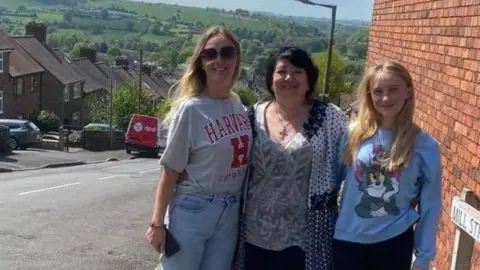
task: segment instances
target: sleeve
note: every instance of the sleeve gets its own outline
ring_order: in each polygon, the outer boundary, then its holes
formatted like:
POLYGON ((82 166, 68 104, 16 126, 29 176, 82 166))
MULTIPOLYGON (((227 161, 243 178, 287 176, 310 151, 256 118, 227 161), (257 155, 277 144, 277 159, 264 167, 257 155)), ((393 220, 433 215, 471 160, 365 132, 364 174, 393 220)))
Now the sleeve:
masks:
POLYGON ((168 131, 166 147, 159 162, 163 166, 178 172, 182 172, 186 167, 189 157, 190 150, 192 145, 190 136, 191 132, 189 106, 181 105, 170 121, 168 131))
POLYGON ((436 237, 438 229, 439 218, 442 207, 442 175, 441 152, 439 143, 434 138, 430 138, 424 145, 421 153, 423 161, 422 176, 419 180, 423 184, 420 193, 420 204, 419 206, 420 218, 415 230, 415 255, 416 259, 414 265, 418 266, 424 269, 429 269, 430 262, 433 260, 436 254, 436 237))
POLYGON ((334 156, 335 162, 334 161, 335 169, 335 176, 336 187, 339 188, 345 177, 344 176, 345 166, 343 162, 343 153, 345 145, 347 141, 347 137, 348 125, 349 120, 345 113, 341 109, 336 106, 332 105, 334 111, 331 118, 331 123, 333 134, 333 141, 335 152, 334 156))

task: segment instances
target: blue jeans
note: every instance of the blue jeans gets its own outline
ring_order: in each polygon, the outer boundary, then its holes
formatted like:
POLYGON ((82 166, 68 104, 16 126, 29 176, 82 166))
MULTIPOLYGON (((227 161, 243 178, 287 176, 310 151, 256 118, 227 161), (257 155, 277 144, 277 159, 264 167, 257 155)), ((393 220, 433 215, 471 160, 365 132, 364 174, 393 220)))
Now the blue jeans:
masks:
POLYGON ((172 256, 168 258, 161 256, 160 263, 163 270, 225 270, 230 269, 233 259, 237 241, 238 225, 239 220, 240 194, 214 194, 194 193, 192 194, 176 194, 171 206, 170 215, 169 230, 180 246, 180 251, 172 256))

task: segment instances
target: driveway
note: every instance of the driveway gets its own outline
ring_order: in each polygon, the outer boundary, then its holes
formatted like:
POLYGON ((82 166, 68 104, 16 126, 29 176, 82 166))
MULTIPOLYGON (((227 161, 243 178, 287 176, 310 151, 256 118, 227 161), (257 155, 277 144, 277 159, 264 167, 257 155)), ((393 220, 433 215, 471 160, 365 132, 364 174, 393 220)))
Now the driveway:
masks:
POLYGON ((119 150, 99 152, 93 152, 85 150, 78 150, 74 152, 65 152, 41 149, 29 149, 25 150, 14 151, 10 156, 0 156, 0 168, 17 170, 21 170, 35 168, 45 166, 49 164, 57 164, 68 163, 83 162, 87 163, 97 161, 102 161, 109 158, 126 159, 130 157, 130 155, 126 154, 124 150, 119 150))

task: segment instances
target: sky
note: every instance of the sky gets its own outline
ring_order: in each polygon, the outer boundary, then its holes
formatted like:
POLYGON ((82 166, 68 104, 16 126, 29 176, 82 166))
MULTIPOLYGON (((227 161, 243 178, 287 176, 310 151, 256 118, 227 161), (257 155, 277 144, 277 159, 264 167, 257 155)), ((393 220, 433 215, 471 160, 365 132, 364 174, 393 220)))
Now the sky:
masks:
MULTIPOLYGON (((314 17, 322 18, 323 17, 329 18, 331 13, 330 9, 319 7, 305 5, 294 0, 136 0, 134 1, 153 2, 161 2, 171 4, 175 4, 202 7, 211 7, 222 8, 232 10, 239 8, 251 11, 265 11, 284 15, 314 17)), ((371 21, 374 0, 311 0, 314 2, 333 5, 337 5, 337 19, 346 20, 356 20, 371 21)))

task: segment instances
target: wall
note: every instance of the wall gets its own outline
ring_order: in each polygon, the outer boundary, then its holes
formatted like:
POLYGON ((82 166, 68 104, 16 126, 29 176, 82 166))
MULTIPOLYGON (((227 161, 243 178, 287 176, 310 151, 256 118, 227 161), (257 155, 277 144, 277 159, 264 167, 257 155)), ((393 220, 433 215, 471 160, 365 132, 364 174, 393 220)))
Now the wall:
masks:
POLYGON ((62 83, 48 71, 45 71, 42 77, 42 109, 47 110, 52 112, 62 120, 63 114, 63 105, 64 107, 63 95, 64 87, 62 83))
POLYGON ((5 115, 8 117, 16 117, 22 115, 27 118, 32 115, 40 109, 41 105, 40 97, 41 85, 41 73, 39 73, 37 78, 39 79, 37 87, 35 91, 32 91, 32 75, 21 76, 14 78, 10 78, 10 84, 12 87, 11 91, 8 95, 8 101, 9 107, 8 114, 5 115), (15 85, 14 80, 19 78, 23 78, 24 83, 23 94, 19 96, 15 94, 15 89, 12 89, 15 85))
POLYGON ((9 79, 9 70, 10 56, 10 52, 3 52, 3 71, 0 75, 0 91, 3 91, 3 114, 0 114, 0 118, 6 117, 11 109, 9 105, 8 107, 8 101, 10 98, 11 93, 12 89, 11 81, 9 79))
MULTIPOLYGON (((411 72, 414 78, 417 101, 416 121, 425 130, 436 137, 442 145, 443 159, 443 189, 444 205, 438 237, 437 256, 433 265, 439 270, 449 270, 455 233, 455 228, 450 219, 450 213, 452 197, 459 195, 462 188, 467 187, 480 195, 480 58, 480 0, 376 0, 372 20, 372 28, 369 39, 368 63, 370 64, 379 60, 394 59, 404 64, 411 72)), ((480 246, 477 242, 472 269, 480 269, 480 246)))

